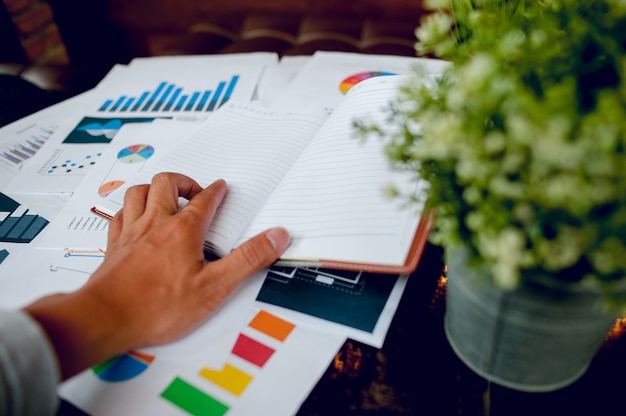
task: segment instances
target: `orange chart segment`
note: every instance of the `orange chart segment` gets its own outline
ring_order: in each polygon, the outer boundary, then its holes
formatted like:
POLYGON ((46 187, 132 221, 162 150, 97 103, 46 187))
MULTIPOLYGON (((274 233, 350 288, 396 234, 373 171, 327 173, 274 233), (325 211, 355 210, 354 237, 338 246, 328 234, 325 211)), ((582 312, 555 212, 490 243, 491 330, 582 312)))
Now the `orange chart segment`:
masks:
POLYGON ((265 311, 259 311, 251 321, 248 326, 266 334, 267 335, 280 341, 284 341, 294 328, 295 325, 265 311))
POLYGON ((122 180, 112 180, 101 185, 98 190, 98 195, 103 198, 105 198, 109 195, 114 191, 120 187, 126 182, 122 180))

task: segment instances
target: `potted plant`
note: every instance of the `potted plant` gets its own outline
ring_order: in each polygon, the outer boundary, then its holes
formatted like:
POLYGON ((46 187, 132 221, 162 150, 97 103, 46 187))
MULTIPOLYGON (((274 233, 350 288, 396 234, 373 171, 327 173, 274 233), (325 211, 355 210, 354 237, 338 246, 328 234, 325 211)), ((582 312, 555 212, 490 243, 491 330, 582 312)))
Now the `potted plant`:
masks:
POLYGON ((481 376, 506 386, 527 391, 546 391, 560 388, 577 379, 585 370, 610 327, 626 305, 626 32, 626 2, 614 0, 454 0, 429 2, 435 11, 427 16, 416 31, 418 52, 450 60, 453 64, 443 77, 428 83, 418 72, 401 87, 398 106, 390 114, 390 123, 403 125, 402 134, 387 133, 381 126, 360 126, 364 133, 378 132, 388 141, 386 151, 391 162, 429 183, 426 206, 436 212, 431 241, 444 247, 448 272, 445 327, 448 340, 459 357, 481 376))

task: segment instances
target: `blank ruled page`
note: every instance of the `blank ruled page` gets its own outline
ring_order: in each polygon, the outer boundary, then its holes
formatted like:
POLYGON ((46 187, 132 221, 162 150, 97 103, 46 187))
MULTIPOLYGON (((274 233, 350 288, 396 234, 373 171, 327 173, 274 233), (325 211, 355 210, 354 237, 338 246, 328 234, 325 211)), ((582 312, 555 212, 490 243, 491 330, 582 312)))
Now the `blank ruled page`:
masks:
POLYGON ((147 183, 156 172, 177 172, 190 176, 204 187, 220 178, 225 179, 228 185, 227 197, 219 208, 205 238, 221 255, 226 254, 232 249, 251 219, 277 185, 326 118, 326 114, 290 114, 284 111, 275 111, 252 105, 230 102, 195 129, 193 134, 170 154, 163 157, 150 166, 142 176, 142 181, 147 183))
POLYGON ((383 189, 390 184, 405 190, 418 186, 406 174, 391 170, 383 150, 383 144, 378 137, 361 141, 352 123, 358 118, 383 124, 386 114, 383 110, 397 93, 396 77, 377 77, 357 85, 342 104, 335 110, 264 206, 245 235, 244 240, 270 226, 284 225, 292 234, 292 244, 282 259, 321 259, 393 265, 403 265, 420 218, 414 207, 403 209, 398 200, 391 200, 383 195, 383 189))

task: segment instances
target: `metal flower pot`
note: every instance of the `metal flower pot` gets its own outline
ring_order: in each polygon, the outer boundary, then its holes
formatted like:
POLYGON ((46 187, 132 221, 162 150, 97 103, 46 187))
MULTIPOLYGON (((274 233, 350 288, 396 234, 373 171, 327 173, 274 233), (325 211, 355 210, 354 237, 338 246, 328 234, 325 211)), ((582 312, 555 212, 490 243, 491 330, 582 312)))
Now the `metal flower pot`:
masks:
POLYGON ((446 294, 445 330, 448 341, 459 358, 471 369, 486 380, 517 390, 529 392, 543 392, 555 390, 569 385, 583 375, 617 317, 606 312, 602 307, 598 293, 580 289, 566 291, 524 286, 513 291, 503 291, 495 287, 485 272, 467 265, 467 251, 459 250, 452 256, 447 256, 448 276, 446 294))

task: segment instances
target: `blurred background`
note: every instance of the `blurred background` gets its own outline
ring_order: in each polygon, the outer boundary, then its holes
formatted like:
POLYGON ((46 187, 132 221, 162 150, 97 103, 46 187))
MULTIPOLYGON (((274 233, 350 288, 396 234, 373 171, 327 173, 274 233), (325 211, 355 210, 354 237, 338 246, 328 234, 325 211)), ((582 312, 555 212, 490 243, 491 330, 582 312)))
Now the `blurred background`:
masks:
POLYGON ((55 102, 91 88, 117 63, 127 63, 134 57, 166 55, 233 53, 256 51, 269 51, 284 55, 308 55, 321 50, 414 56, 415 30, 424 12, 421 0, 363 0, 344 2, 328 0, 95 0, 3 0, 0 4, 0 93, 2 103, 13 102, 27 91, 30 107, 0 104, 1 125, 55 102))

